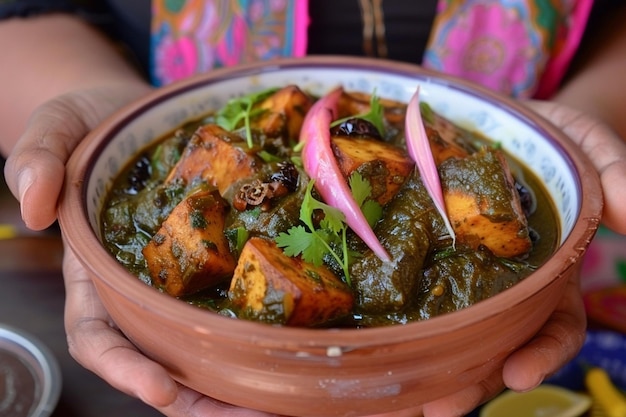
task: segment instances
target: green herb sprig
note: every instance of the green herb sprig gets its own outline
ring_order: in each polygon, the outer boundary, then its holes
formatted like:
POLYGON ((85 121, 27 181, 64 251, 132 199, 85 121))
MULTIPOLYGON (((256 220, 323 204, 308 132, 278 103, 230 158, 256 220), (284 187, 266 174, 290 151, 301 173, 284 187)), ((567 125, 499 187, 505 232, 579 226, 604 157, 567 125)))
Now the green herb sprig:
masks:
POLYGON ((355 118, 359 118, 367 121, 374 125, 378 131, 381 136, 384 136, 385 131, 384 122, 384 109, 380 102, 379 98, 376 94, 375 89, 370 98, 370 107, 369 111, 355 116, 351 116, 339 119, 331 123, 331 127, 335 127, 348 120, 355 118))
POLYGON ((232 131, 240 127, 242 122, 245 129, 246 140, 249 148, 253 147, 250 119, 264 112, 264 109, 253 109, 255 105, 259 103, 276 92, 279 88, 269 88, 237 98, 229 100, 224 107, 219 110, 216 115, 216 122, 219 126, 228 131, 232 131))
MULTIPOLYGON (((351 285, 349 267, 353 256, 348 249, 347 240, 347 225, 345 221, 345 217, 341 211, 316 199, 311 195, 315 180, 311 180, 307 186, 300 211, 299 219, 304 225, 293 226, 286 232, 280 233, 275 240, 278 246, 282 248, 287 256, 302 256, 303 260, 318 266, 322 265, 326 257, 330 255, 341 267, 347 284, 351 285), (322 210, 323 216, 317 229, 313 222, 313 215, 316 210, 322 210)), ((352 192, 370 225, 375 224, 382 215, 382 207, 376 201, 367 199, 371 194, 371 184, 360 174, 354 171, 349 180, 352 192)))

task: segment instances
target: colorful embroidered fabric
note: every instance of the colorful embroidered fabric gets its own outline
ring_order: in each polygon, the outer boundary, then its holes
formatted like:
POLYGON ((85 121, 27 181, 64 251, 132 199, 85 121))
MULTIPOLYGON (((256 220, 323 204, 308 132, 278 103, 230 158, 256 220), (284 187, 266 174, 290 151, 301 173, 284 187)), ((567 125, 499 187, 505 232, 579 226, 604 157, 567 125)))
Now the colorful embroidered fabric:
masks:
MULTIPOLYGON (((423 63, 427 67, 465 78, 514 97, 548 98, 557 88, 579 44, 594 0, 439 0, 437 14, 423 63)), ((152 80, 155 85, 161 85, 214 68, 284 56, 303 56, 306 52, 308 17, 308 0, 152 0, 152 80)))
POLYGON ((467 79, 514 97, 526 97, 547 98, 556 90, 580 42, 594 0, 439 0, 437 15, 423 62, 424 66, 467 79))
POLYGON ((151 33, 152 81, 155 86, 162 85, 215 68, 285 56, 303 56, 306 52, 306 38, 308 23, 308 0, 152 0, 152 28, 151 33))

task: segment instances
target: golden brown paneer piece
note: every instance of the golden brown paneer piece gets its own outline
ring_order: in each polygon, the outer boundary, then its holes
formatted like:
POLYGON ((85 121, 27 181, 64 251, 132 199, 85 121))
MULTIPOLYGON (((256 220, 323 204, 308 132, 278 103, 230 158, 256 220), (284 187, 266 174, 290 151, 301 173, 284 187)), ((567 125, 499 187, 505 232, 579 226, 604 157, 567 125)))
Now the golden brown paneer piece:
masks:
POLYGON ((527 220, 523 212, 515 183, 503 153, 492 148, 485 148, 464 159, 451 158, 442 163, 439 169, 448 216, 456 234, 457 241, 475 248, 482 244, 490 249, 498 257, 521 257, 529 251, 532 245, 527 220))
POLYGON ((166 182, 170 182, 179 179, 184 180, 186 184, 191 184, 197 180, 202 180, 218 188, 221 195, 233 183, 238 180, 253 175, 258 169, 259 161, 242 138, 223 129, 217 125, 208 124, 198 128, 186 147, 179 161, 167 177, 166 182))
MULTIPOLYGON (((371 94, 361 92, 353 91, 348 92, 344 91, 339 101, 337 119, 367 113, 370 109, 371 94)), ((384 118, 390 123, 399 126, 404 124, 407 104, 401 102, 379 97, 379 103, 383 108, 384 118)))
POLYGON ((298 257, 288 257, 273 241, 253 236, 244 246, 232 279, 229 294, 231 301, 241 308, 243 317, 275 324, 282 324, 294 326, 315 326, 345 316, 351 311, 354 301, 353 294, 349 287, 324 265, 318 267, 304 261, 298 257))
POLYGON ((337 136, 331 138, 331 145, 338 164, 343 174, 348 178, 356 169, 369 181, 372 188, 372 199, 376 201, 383 206, 394 197, 406 179, 415 168, 415 164, 406 152, 400 148, 375 139, 353 138, 337 136))
POLYGON ((260 117, 253 121, 253 126, 260 129, 269 137, 277 137, 286 134, 288 139, 297 141, 305 115, 309 110, 314 102, 313 98, 305 93, 298 87, 294 85, 289 85, 279 90, 259 104, 258 108, 266 110, 260 117))
POLYGON ((174 296, 186 295, 217 284, 230 278, 236 266, 236 261, 230 252, 229 243, 224 234, 224 224, 228 205, 216 192, 203 189, 190 194, 177 205, 148 244, 142 250, 154 284, 174 296))
POLYGON ((476 132, 462 128, 426 106, 422 111, 423 120, 426 133, 429 139, 431 149, 437 166, 446 159, 450 157, 462 158, 476 151, 476 132))
POLYGON ((431 150, 436 165, 439 166, 442 162, 451 157, 458 158, 463 158, 468 156, 468 151, 452 141, 447 141, 443 139, 438 132, 432 128, 425 126, 425 130, 428 137, 431 150))

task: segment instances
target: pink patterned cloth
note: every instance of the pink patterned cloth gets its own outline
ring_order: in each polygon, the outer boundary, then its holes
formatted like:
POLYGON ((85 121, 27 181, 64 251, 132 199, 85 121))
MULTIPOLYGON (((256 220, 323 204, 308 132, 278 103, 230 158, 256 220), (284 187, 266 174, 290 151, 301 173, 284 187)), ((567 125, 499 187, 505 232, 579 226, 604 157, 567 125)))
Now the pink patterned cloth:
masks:
POLYGON ((159 86, 216 68, 286 56, 303 56, 306 52, 308 21, 308 0, 153 0, 151 30, 152 81, 154 85, 159 86))
MULTIPOLYGON (((529 97, 548 98, 556 90, 579 44, 594 0, 439 0, 437 14, 423 62, 424 66, 473 81, 513 97, 525 98, 529 97)), ((161 85, 215 68, 287 56, 302 56, 306 54, 309 16, 307 0, 152 0, 152 80, 155 85, 161 85)))
POLYGON ((555 92, 580 42, 594 0, 550 0, 540 1, 518 0, 439 0, 437 15, 423 62, 423 66, 470 80, 511 96, 523 98, 531 97, 546 98, 555 92))

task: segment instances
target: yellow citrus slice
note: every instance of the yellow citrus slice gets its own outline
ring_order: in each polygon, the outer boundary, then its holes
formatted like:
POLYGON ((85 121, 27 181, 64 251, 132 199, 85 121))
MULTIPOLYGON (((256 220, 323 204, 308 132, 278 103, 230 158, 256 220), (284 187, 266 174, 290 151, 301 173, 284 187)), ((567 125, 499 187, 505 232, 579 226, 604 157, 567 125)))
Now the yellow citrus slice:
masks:
POLYGON ((557 386, 546 384, 542 384, 533 390, 525 393, 519 393, 512 391, 506 391, 489 402, 481 409, 480 417, 576 417, 580 416, 590 408, 591 400, 589 396, 584 394, 580 394, 557 386))

